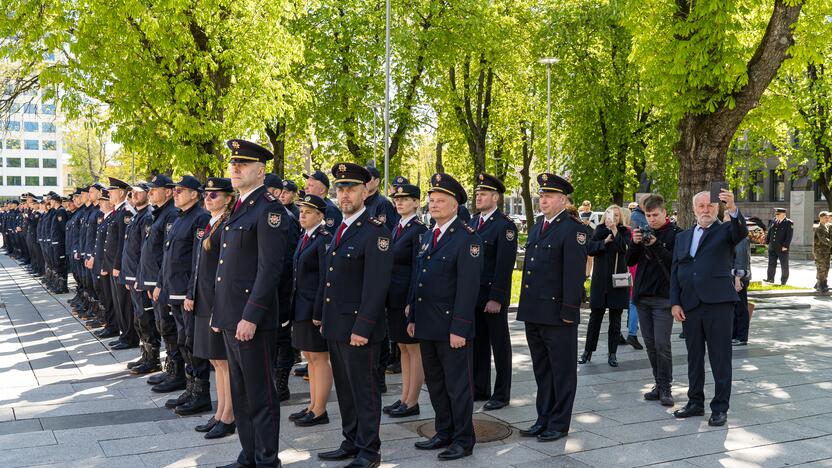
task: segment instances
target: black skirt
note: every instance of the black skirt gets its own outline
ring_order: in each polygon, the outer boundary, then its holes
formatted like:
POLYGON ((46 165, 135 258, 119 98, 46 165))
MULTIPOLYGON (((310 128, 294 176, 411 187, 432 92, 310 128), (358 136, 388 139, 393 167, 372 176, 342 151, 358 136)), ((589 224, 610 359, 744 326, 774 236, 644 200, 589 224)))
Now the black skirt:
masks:
POLYGON ((328 352, 327 344, 320 332, 320 327, 314 325, 311 320, 302 320, 300 321, 294 321, 292 325, 292 343, 293 347, 299 350, 309 352, 328 352))
POLYGON ((213 332, 210 326, 210 317, 198 316, 195 317, 194 344, 193 355, 204 359, 217 360, 227 360, 227 354, 222 330, 218 333, 213 332))
POLYGON ((407 334, 407 317, 405 316, 404 309, 391 309, 387 308, 387 317, 389 337, 391 341, 403 344, 415 344, 420 342, 407 334))

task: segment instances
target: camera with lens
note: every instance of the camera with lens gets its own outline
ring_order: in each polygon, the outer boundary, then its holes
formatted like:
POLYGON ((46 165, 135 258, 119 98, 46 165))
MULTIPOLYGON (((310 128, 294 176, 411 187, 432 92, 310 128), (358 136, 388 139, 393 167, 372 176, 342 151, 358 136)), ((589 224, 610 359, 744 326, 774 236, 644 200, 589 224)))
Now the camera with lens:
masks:
POLYGON ((638 226, 642 234, 642 242, 646 244, 650 243, 651 239, 654 238, 655 234, 654 230, 647 223, 642 226, 638 226))

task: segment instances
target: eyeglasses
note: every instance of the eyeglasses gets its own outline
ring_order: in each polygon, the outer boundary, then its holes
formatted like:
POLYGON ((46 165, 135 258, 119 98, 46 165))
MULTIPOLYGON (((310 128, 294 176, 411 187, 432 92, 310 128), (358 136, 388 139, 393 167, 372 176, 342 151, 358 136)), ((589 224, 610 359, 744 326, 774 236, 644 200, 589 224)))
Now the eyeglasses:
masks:
POLYGON ((181 187, 177 187, 173 189, 173 192, 178 195, 184 193, 190 189, 185 188, 181 187))
POLYGON ((208 192, 206 195, 206 197, 213 200, 214 199, 218 198, 220 195, 220 193, 218 192, 208 192))

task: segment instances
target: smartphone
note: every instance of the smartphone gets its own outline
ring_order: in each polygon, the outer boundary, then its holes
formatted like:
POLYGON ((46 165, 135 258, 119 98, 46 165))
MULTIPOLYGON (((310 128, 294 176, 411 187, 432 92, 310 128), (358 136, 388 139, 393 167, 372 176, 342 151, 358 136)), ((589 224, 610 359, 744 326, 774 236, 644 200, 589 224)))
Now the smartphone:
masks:
POLYGON ((729 189, 727 181, 714 181, 716 182, 711 182, 710 187, 710 203, 719 203, 720 201, 719 196, 721 192, 721 189, 729 189))

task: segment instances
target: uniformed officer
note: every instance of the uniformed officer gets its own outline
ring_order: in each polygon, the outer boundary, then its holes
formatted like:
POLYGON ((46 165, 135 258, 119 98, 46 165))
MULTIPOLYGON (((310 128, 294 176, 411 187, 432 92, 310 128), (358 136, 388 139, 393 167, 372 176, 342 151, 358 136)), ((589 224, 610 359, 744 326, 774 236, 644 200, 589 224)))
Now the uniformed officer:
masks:
POLYGON ((165 345, 166 355, 165 372, 148 378, 147 383, 154 386, 151 390, 161 393, 184 390, 186 386, 185 372, 183 357, 179 351, 176 323, 168 303, 160 298, 159 280, 164 249, 165 237, 172 227, 178 213, 173 201, 172 180, 166 174, 158 174, 146 183, 150 202, 154 207, 151 224, 145 227, 145 236, 141 249, 141 255, 137 277, 136 290, 145 291, 152 300, 156 327, 165 345))
POLYGON ((525 322, 527 340, 530 350, 535 378, 538 388, 536 403, 537 421, 529 428, 521 431, 522 436, 535 437, 542 442, 558 440, 568 434, 577 381, 577 333, 584 288, 588 228, 566 211, 569 195, 574 190, 569 182, 555 174, 543 173, 537 176, 539 187, 539 204, 543 217, 529 233, 517 320, 525 322))
POLYGON ((88 315, 92 318, 84 325, 90 328, 96 328, 104 325, 100 318, 104 315, 102 306, 96 285, 96 276, 93 271, 93 259, 95 252, 95 243, 99 216, 102 214, 99 207, 99 201, 103 188, 102 184, 96 182, 88 187, 89 199, 90 203, 87 210, 86 217, 83 221, 82 237, 79 241, 81 245, 80 249, 82 256, 84 267, 83 271, 88 292, 90 309, 88 315))
POLYGON ((110 273, 107 266, 105 253, 107 232, 113 220, 113 205, 110 200, 108 190, 102 189, 99 198, 99 207, 100 213, 97 220, 94 253, 90 260, 95 281, 95 286, 103 314, 99 319, 105 327, 93 333, 100 338, 110 338, 119 336, 119 328, 113 303, 113 292, 109 277, 110 273))
POLYGON ((283 190, 280 196, 280 200, 289 213, 297 220, 299 217, 299 208, 295 203, 298 196, 298 187, 296 183, 288 179, 283 181, 283 190))
POLYGON ((235 139, 228 142, 231 152, 229 167, 233 187, 239 191, 240 196, 223 229, 219 263, 216 274, 214 309, 211 326, 223 331, 227 350, 233 407, 242 448, 236 463, 228 466, 279 466, 278 450, 280 409, 272 375, 271 359, 275 341, 275 331, 279 324, 280 309, 289 305, 275 303, 276 293, 284 267, 285 255, 288 250, 289 226, 284 220, 289 216, 282 204, 268 192, 264 185, 265 163, 274 157, 267 149, 249 141, 235 139))
POLYGON ((790 219, 786 218, 786 208, 775 208, 775 219, 770 222, 766 238, 768 249, 768 257, 767 282, 772 283, 775 281, 775 276, 778 259, 781 267, 781 284, 785 286, 789 277, 789 249, 793 234, 793 223, 790 219))
POLYGON ((179 397, 166 401, 165 406, 172 409, 178 414, 184 416, 211 410, 210 385, 210 365, 208 360, 193 355, 194 333, 195 320, 192 311, 186 311, 183 306, 194 267, 194 248, 195 240, 201 240, 211 216, 201 205, 202 184, 193 176, 185 175, 174 186, 174 203, 178 213, 165 237, 162 262, 159 275, 159 281, 154 291, 154 300, 168 304, 176 324, 178 350, 184 360, 185 366, 186 390, 179 397))
POLYGON ((330 184, 329 179, 326 174, 319 170, 310 175, 306 174, 303 175, 306 180, 305 191, 310 194, 318 196, 324 199, 328 206, 324 221, 328 230, 335 230, 342 223, 342 214, 338 207, 328 198, 329 194, 330 184))
POLYGON ((369 193, 365 201, 365 205, 371 216, 384 222, 391 232, 394 230, 399 218, 395 208, 389 200, 379 192, 381 181, 378 169, 370 165, 366 169, 371 175, 371 180, 367 185, 369 193))
POLYGON ((823 293, 828 292, 828 286, 827 281, 830 262, 830 254, 832 251, 832 231, 829 226, 829 213, 822 210, 819 214, 819 223, 814 229, 814 234, 813 251, 816 268, 816 272, 817 280, 816 289, 823 293))
POLYGON ((90 308, 90 299, 86 283, 86 276, 84 264, 83 245, 84 233, 87 214, 90 204, 88 187, 83 187, 78 190, 79 193, 78 198, 79 206, 71 222, 67 236, 68 240, 68 248, 70 251, 70 258, 71 270, 76 283, 76 290, 77 298, 74 302, 70 302, 73 306, 72 312, 77 315, 79 319, 84 319, 90 308))
POLYGON ((29 204, 30 210, 28 220, 28 225, 26 230, 32 262, 32 272, 34 277, 37 278, 44 275, 45 271, 45 267, 42 250, 37 237, 38 229, 42 215, 39 206, 41 200, 31 195, 29 204))
POLYGON ((52 192, 51 197, 52 206, 54 211, 49 227, 49 231, 46 235, 50 242, 52 270, 52 289, 57 294, 63 294, 68 292, 66 281, 67 270, 66 265, 66 241, 65 236, 66 232, 65 228, 68 221, 68 215, 67 211, 64 207, 64 200, 59 194, 52 192))
POLYGON ((410 181, 405 177, 401 175, 395 177, 390 185, 389 190, 388 197, 394 198, 397 191, 397 188, 401 186, 410 185, 410 181))
POLYGON ((476 300, 482 268, 482 241, 475 231, 462 221, 457 214, 459 206, 465 203, 467 195, 461 185, 449 174, 439 173, 431 176, 429 194, 429 210, 435 226, 428 235, 424 235, 417 258, 408 315, 408 333, 419 340, 426 381, 434 410, 436 434, 429 440, 415 443, 416 449, 429 450, 448 447, 437 456, 442 460, 451 460, 469 456, 475 444, 472 416, 473 408, 472 356, 476 300))
POLYGON ((51 197, 53 192, 49 192, 42 197, 38 211, 41 215, 40 221, 37 227, 36 240, 40 248, 43 259, 43 276, 41 280, 46 287, 48 291, 52 292, 53 270, 51 244, 51 240, 49 236, 51 232, 51 224, 54 214, 54 210, 51 197))
POLYGON ((135 212, 127 224, 120 263, 118 265, 120 272, 119 277, 123 279, 126 288, 129 292, 132 312, 136 329, 141 341, 142 355, 139 360, 128 363, 128 367, 133 375, 142 375, 160 371, 160 335, 156 325, 154 309, 151 299, 143 290, 137 289, 142 249, 145 236, 153 222, 153 217, 148 198, 149 186, 142 182, 132 187, 130 203, 135 212))
POLYGON ((318 453, 321 460, 339 460, 355 458, 348 466, 357 467, 377 466, 380 462, 380 445, 379 430, 381 410, 380 393, 375 374, 379 359, 380 344, 386 334, 385 303, 393 261, 390 245, 391 233, 380 220, 370 217, 364 204, 370 175, 364 167, 346 162, 333 165, 337 195, 343 218, 326 253, 324 299, 322 313, 322 334, 327 341, 341 416, 344 439, 337 450, 318 453))
POLYGON ((483 409, 496 410, 508 405, 510 398, 512 363, 512 354, 508 323, 508 307, 510 302, 512 277, 517 250, 517 229, 513 221, 499 210, 500 197, 505 193, 505 185, 496 177, 485 173, 478 175, 478 183, 475 188, 475 202, 478 213, 468 224, 478 232, 483 244, 483 268, 476 308, 476 337, 474 341, 474 400, 488 400, 483 409), (491 390, 491 356, 493 350, 496 375, 493 394, 491 390))
POLYGON ((134 313, 129 292, 124 286, 124 282, 121 276, 121 263, 123 256, 123 248, 126 229, 134 213, 133 208, 127 202, 127 193, 131 188, 129 184, 116 178, 110 177, 108 190, 111 203, 114 207, 113 220, 109 224, 106 236, 105 249, 104 270, 108 271, 113 305, 121 333, 118 339, 110 348, 115 349, 129 349, 138 347, 139 339, 135 326, 134 313))

